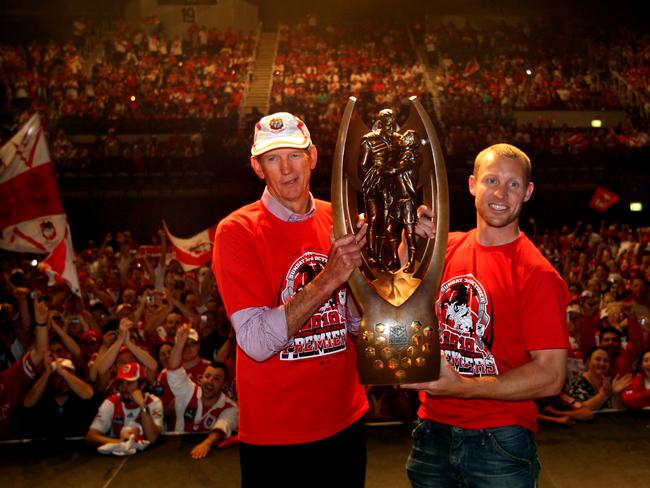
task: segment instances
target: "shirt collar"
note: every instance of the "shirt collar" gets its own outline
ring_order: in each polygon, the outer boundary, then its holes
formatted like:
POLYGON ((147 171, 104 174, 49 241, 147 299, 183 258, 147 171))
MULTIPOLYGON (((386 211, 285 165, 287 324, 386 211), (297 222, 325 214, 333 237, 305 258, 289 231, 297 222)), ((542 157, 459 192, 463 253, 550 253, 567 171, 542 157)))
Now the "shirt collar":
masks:
POLYGON ((315 211, 315 205, 313 196, 310 192, 309 196, 308 209, 306 213, 298 213, 294 212, 283 205, 274 197, 272 196, 267 187, 266 186, 261 199, 262 204, 276 217, 286 222, 300 222, 305 221, 312 217, 315 211))

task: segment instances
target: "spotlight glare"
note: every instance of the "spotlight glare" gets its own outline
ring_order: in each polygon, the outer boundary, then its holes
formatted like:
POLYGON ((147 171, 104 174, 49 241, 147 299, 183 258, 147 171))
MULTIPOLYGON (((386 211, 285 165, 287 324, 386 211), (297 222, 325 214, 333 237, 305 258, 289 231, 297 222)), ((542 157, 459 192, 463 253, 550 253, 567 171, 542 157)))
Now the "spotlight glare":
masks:
POLYGON ((591 120, 591 126, 594 128, 601 128, 602 126, 602 120, 598 119, 595 119, 591 120))
POLYGON ((32 267, 36 267, 38 263, 36 259, 33 259, 30 263, 32 267))
POLYGON ((643 204, 640 202, 631 202, 630 205, 630 211, 633 212, 641 212, 643 209, 643 204))
POLYGON ((532 70, 528 69, 526 69, 525 73, 529 76, 533 75, 532 74, 532 70))
POLYGON ((130 98, 131 102, 133 102, 137 99, 136 98, 133 94, 130 98))

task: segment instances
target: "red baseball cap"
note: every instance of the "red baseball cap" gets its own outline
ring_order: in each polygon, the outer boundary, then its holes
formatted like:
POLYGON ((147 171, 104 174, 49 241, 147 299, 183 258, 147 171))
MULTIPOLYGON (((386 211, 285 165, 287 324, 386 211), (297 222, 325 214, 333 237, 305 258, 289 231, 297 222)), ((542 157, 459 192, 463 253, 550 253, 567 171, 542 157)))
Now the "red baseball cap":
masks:
POLYGON ((101 342, 102 340, 102 336, 101 332, 96 329, 90 329, 88 330, 82 334, 81 338, 82 342, 101 342))
POLYGON ((144 378, 144 368, 139 363, 133 362, 129 362, 120 367, 115 380, 136 381, 139 379, 144 378))

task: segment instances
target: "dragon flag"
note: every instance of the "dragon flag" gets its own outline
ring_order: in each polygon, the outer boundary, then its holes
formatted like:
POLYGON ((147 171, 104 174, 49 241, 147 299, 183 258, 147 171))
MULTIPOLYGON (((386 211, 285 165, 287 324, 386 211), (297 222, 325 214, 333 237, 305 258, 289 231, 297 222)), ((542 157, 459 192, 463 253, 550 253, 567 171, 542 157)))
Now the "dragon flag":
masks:
POLYGON ((54 170, 38 114, 34 114, 29 120, 0 150, 0 248, 16 252, 49 254, 39 266, 49 276, 51 285, 55 281, 66 284, 76 294, 80 296, 79 282, 75 264, 70 230, 58 188, 54 170))
POLYGON ((204 265, 211 261, 214 237, 216 230, 216 225, 204 230, 193 236, 188 238, 180 238, 172 235, 164 221, 163 226, 175 254, 175 257, 186 272, 204 265))

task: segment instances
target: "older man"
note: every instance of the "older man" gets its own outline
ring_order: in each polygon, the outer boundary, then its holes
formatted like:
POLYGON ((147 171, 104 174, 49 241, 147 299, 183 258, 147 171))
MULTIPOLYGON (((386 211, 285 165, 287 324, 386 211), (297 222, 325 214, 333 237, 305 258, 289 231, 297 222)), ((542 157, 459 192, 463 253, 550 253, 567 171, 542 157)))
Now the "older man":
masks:
POLYGON ((310 176, 317 163, 317 152, 305 123, 293 114, 281 112, 262 118, 256 125, 250 163, 255 174, 267 184, 261 199, 234 212, 220 223, 216 233, 213 264, 221 296, 235 331, 238 348, 236 377, 240 409, 240 455, 243 486, 334 486, 345 480, 346 486, 363 486, 365 474, 365 443, 361 420, 367 409, 367 401, 357 375, 355 351, 348 334, 348 326, 359 326, 348 318, 346 282, 353 270, 361 264, 361 249, 365 242, 366 226, 356 233, 331 241, 331 204, 313 198, 310 192, 310 176))

